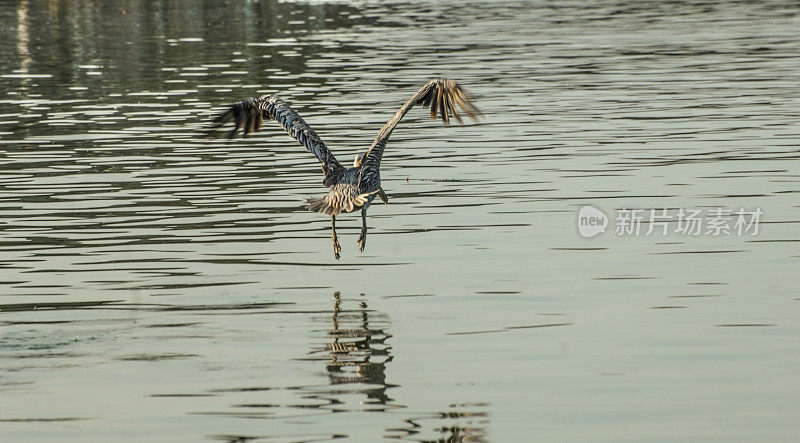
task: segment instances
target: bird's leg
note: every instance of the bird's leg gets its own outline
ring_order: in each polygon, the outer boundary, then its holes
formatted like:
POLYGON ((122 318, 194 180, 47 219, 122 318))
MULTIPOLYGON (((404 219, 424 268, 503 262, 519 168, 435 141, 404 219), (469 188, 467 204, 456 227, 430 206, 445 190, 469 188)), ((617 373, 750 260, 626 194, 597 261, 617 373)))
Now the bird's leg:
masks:
POLYGON ((360 252, 363 252, 365 246, 366 240, 367 229, 366 218, 366 208, 361 209, 362 221, 362 226, 359 238, 357 244, 360 248, 360 252))
POLYGON ((332 231, 332 239, 335 259, 336 257, 337 261, 340 257, 340 255, 341 247, 337 239, 337 237, 335 227, 335 215, 331 215, 332 231))

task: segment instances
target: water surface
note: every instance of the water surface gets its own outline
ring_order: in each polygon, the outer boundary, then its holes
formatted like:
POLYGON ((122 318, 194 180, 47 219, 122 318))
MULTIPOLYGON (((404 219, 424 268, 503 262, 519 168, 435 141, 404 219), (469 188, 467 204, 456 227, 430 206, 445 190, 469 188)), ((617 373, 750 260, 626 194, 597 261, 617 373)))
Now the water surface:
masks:
POLYGON ((10 441, 304 441, 401 439, 415 441, 628 440, 791 441, 798 433, 798 262, 800 106, 798 8, 793 2, 412 2, 120 2, 19 0, 0 6, 0 360, 0 436, 10 441), (485 119, 448 129, 415 108, 395 131, 383 160, 382 179, 391 202, 370 207, 368 243, 363 254, 355 246, 361 219, 355 214, 337 219, 343 259, 333 260, 327 218, 302 209, 305 197, 324 193, 317 163, 274 124, 245 139, 204 139, 196 132, 213 114, 239 98, 276 92, 298 110, 344 163, 366 148, 385 121, 424 81, 442 74, 457 79, 474 93, 485 119), (580 237, 577 210, 588 203, 612 215, 622 208, 761 208, 759 235, 660 235, 580 237))

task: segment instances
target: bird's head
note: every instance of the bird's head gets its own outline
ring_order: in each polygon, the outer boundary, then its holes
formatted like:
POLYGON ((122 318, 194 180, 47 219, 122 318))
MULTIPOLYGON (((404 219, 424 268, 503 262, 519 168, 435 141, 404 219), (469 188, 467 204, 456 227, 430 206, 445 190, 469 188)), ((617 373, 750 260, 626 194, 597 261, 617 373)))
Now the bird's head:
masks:
POLYGON ((357 154, 355 158, 353 163, 353 167, 361 167, 363 163, 364 159, 364 155, 362 154, 357 154))
POLYGON ((329 187, 333 185, 338 179, 341 171, 332 165, 326 165, 328 166, 323 166, 323 170, 325 174, 325 177, 323 181, 324 186, 329 187))

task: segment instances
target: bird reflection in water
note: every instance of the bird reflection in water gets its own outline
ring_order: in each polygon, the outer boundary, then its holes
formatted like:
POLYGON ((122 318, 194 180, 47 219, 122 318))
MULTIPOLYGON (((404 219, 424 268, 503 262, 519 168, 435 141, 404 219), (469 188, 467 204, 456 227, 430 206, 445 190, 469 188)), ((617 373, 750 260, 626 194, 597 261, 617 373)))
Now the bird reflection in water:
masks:
POLYGON ((341 386, 327 394, 336 398, 328 398, 341 409, 344 402, 343 396, 353 394, 366 395, 367 399, 361 402, 361 410, 382 411, 398 407, 388 395, 387 390, 395 386, 386 382, 386 364, 392 360, 391 347, 386 341, 392 336, 385 329, 388 324, 388 316, 369 310, 364 299, 344 299, 338 291, 334 295, 333 309, 330 318, 331 328, 324 331, 329 341, 322 348, 311 351, 312 359, 326 361, 325 366, 331 386, 341 386))
MULTIPOLYGON (((365 395, 367 399, 360 402, 360 410, 389 412, 406 407, 396 403, 386 392, 396 386, 386 382, 386 366, 393 358, 391 345, 386 341, 393 336, 386 331, 390 320, 385 314, 369 309, 364 298, 343 298, 338 290, 334 295, 333 309, 329 318, 331 327, 318 332, 325 333, 329 341, 310 352, 312 359, 324 361, 332 390, 327 390, 324 396, 338 411, 347 410, 345 397, 354 394, 365 395)), ((415 414, 411 417, 402 419, 402 425, 386 429, 385 438, 430 442, 486 442, 485 426, 488 421, 488 403, 462 403, 448 405, 447 411, 415 414)))
POLYGON ((447 411, 427 414, 421 414, 403 420, 403 425, 398 427, 386 429, 385 439, 425 442, 486 442, 487 438, 485 428, 489 421, 487 411, 488 403, 462 403, 449 405, 447 411))

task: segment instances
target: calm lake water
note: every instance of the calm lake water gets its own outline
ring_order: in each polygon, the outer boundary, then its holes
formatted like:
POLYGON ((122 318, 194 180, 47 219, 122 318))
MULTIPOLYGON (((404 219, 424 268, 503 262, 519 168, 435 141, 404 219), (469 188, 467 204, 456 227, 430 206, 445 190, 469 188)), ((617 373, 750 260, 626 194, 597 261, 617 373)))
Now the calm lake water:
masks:
POLYGON ((800 159, 800 7, 792 1, 650 2, 246 2, 21 0, 0 2, 0 439, 7 441, 326 441, 334 439, 436 441, 795 441, 800 430, 800 296, 798 292, 800 159), (234 140, 198 138, 198 130, 216 112, 244 97, 277 92, 305 117, 344 163, 368 147, 380 127, 427 79, 442 75, 455 78, 473 92, 486 117, 481 122, 446 128, 415 108, 398 127, 387 148, 381 176, 390 204, 375 203, 369 211, 370 238, 362 254, 355 245, 361 223, 358 213, 337 218, 343 258, 332 258, 329 218, 303 210, 304 198, 325 193, 315 159, 271 121, 257 135, 234 140), (688 235, 677 232, 679 211, 761 210, 757 232, 688 235), (669 234, 644 222, 639 236, 615 232, 623 209, 667 209, 669 234), (584 239, 578 231, 578 210, 589 204, 610 217, 605 233, 584 239))

